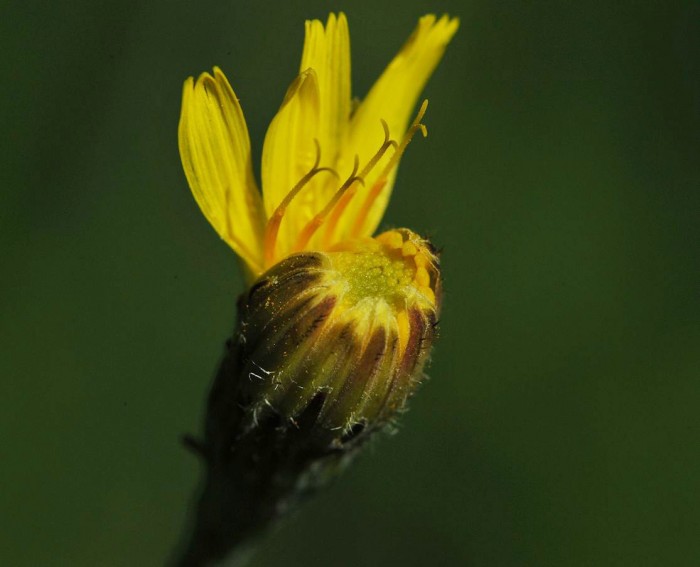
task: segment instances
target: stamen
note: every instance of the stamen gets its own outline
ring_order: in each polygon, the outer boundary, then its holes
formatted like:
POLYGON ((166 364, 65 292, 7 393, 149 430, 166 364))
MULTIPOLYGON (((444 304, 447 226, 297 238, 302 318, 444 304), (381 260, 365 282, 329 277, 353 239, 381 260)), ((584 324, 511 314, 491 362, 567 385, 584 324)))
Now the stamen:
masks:
POLYGON ((360 175, 363 178, 367 176, 383 156, 389 147, 393 147, 395 151, 398 149, 398 144, 390 138, 390 132, 388 124, 384 119, 380 119, 381 124, 384 131, 385 138, 383 144, 367 164, 360 175))
POLYGON ((358 236, 361 232, 365 224, 368 215, 378 197, 386 185, 389 176, 414 136, 419 129, 425 138, 427 135, 427 129, 425 125, 420 122, 426 112, 428 104, 427 98, 423 102, 414 120, 404 136, 401 143, 396 149, 391 158, 382 171, 377 180, 370 190, 364 203, 363 203, 353 226, 352 236, 358 236))
POLYGON ((347 179, 343 184, 336 192, 324 208, 309 221, 301 232, 294 248, 295 251, 303 250, 317 230, 323 223, 330 212, 351 186, 357 182, 364 185, 364 181, 361 177, 356 175, 359 165, 359 158, 356 154, 355 158, 353 170, 347 179))
MULTIPOLYGON (((340 197, 339 202, 335 195, 332 204, 336 206, 331 210, 331 214, 324 237, 324 246, 328 246, 332 240, 334 231, 338 224, 340 217, 357 191, 358 187, 356 184, 348 187, 340 197)), ((397 150, 398 144, 390 138, 390 131, 388 125, 385 120, 381 119, 382 127, 384 131, 384 141, 373 157, 369 160, 358 176, 361 185, 365 185, 364 180, 385 154, 391 146, 397 150)))
POLYGON ((338 177, 338 175, 332 168, 326 167, 319 167, 321 156, 321 151, 319 141, 314 139, 316 150, 316 158, 313 166, 297 183, 287 194, 268 220, 265 230, 263 247, 264 253, 265 266, 271 266, 274 262, 274 257, 278 234, 281 222, 287 208, 296 196, 311 180, 315 176, 319 173, 325 171, 329 172, 338 177))

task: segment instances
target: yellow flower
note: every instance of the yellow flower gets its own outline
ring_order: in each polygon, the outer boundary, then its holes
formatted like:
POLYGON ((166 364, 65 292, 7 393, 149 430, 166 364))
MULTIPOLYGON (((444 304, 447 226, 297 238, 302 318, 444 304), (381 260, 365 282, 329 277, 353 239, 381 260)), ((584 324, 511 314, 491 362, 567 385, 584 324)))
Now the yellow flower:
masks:
MULTIPOLYGON (((261 168, 262 194, 258 189, 253 172, 249 136, 239 101, 220 68, 185 81, 179 131, 179 146, 184 169, 194 197, 211 225, 242 259, 250 283, 275 264, 295 252, 339 250, 374 234, 388 203, 400 157, 416 131, 427 132, 421 122, 428 101, 424 102, 412 123, 408 123, 419 95, 459 25, 457 19, 424 15, 411 36, 374 85, 367 96, 355 109, 351 97, 349 32, 344 13, 337 17, 331 13, 325 27, 319 20, 307 21, 304 47, 299 74, 289 88, 279 110, 268 129, 264 143, 261 168)), ((395 233, 384 240, 398 239, 395 233)))

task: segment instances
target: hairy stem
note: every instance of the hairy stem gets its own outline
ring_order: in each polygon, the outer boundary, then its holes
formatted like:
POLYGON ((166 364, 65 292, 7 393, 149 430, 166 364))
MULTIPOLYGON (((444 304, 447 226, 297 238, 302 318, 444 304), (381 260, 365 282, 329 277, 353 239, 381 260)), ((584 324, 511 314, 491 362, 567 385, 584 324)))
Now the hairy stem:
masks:
POLYGON ((180 567, 197 567, 215 565, 243 565, 251 553, 259 536, 277 520, 297 507, 306 497, 335 476, 351 457, 359 445, 350 443, 338 446, 319 435, 313 427, 324 400, 320 395, 291 423, 272 411, 267 412, 251 424, 248 401, 240 382, 249 378, 241 375, 245 356, 243 347, 237 339, 229 342, 208 399, 204 441, 186 438, 186 444, 202 458, 205 469, 204 483, 185 538, 172 565, 180 567))

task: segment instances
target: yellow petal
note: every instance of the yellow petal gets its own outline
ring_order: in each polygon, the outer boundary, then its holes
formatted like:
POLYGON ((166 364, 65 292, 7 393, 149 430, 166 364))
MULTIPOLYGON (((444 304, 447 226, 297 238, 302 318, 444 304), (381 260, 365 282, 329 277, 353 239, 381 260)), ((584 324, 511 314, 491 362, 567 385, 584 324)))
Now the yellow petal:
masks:
MULTIPOLYGON (((289 88, 280 109, 268 128, 264 142, 262 157, 262 172, 263 197, 267 216, 271 217, 290 190, 313 168, 317 155, 316 141, 319 136, 319 117, 320 109, 318 80, 314 69, 307 69, 298 76, 289 88)), ((278 257, 289 253, 303 224, 312 217, 318 197, 314 191, 314 180, 312 180, 289 205, 280 226, 277 242, 278 257)))
MULTIPOLYGON (((342 162, 346 163, 352 160, 355 154, 359 155, 361 164, 367 163, 382 144, 385 136, 381 121, 386 121, 392 139, 400 142, 407 128, 417 100, 425 84, 439 62, 448 44, 460 25, 458 19, 444 16, 437 21, 433 14, 421 17, 413 33, 373 86, 365 100, 361 103, 352 118, 346 144, 343 151, 342 162)), ((349 208, 344 225, 340 229, 340 237, 348 237, 352 229, 352 220, 357 217, 362 206, 364 196, 369 193, 377 177, 392 155, 390 150, 368 176, 364 187, 355 197, 349 208)), ((379 196, 374 202, 359 233, 363 235, 371 235, 377 228, 388 202, 396 172, 394 168, 379 196)), ((338 168, 344 169, 341 163, 338 168)))
POLYGON ((184 83, 182 107, 179 128, 179 146, 182 163, 191 191, 204 215, 224 241, 230 245, 253 273, 259 272, 262 264, 262 234, 264 226, 264 215, 260 194, 254 179, 252 168, 249 136, 241 108, 237 98, 221 70, 214 67, 214 76, 204 72, 196 81, 191 77, 184 83))
POLYGON ((349 122, 351 107, 350 44, 347 20, 344 14, 340 13, 337 18, 333 13, 329 15, 325 29, 320 20, 305 21, 305 40, 300 69, 300 73, 311 67, 315 70, 318 82, 320 98, 320 125, 318 136, 323 153, 332 163, 335 159, 339 145, 344 136, 349 122))

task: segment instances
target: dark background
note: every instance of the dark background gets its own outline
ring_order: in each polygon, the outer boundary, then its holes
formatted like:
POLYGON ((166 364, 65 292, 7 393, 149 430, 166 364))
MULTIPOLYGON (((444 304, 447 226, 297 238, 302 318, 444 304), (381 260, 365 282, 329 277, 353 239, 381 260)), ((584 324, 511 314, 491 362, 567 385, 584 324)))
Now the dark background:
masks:
POLYGON ((179 534, 200 470, 178 443, 180 433, 199 430, 204 397, 234 316, 234 301, 243 288, 233 253, 218 239, 194 204, 179 163, 176 135, 182 81, 189 75, 221 65, 240 97, 250 126, 257 171, 264 132, 298 67, 305 20, 343 8, 350 18, 354 93, 362 96, 424 12, 460 15, 462 26, 427 88, 429 138, 412 143, 403 161, 385 226, 411 226, 444 247, 445 309, 429 381, 414 400, 398 435, 378 440, 346 475, 267 540, 253 566, 503 566, 700 565, 699 477, 700 337, 700 3, 684 2, 349 1, 345 2, 79 2, 3 3, 0 45, 2 76, 0 199, 0 426, 3 438, 0 471, 0 564, 14 566, 161 565, 179 534))

